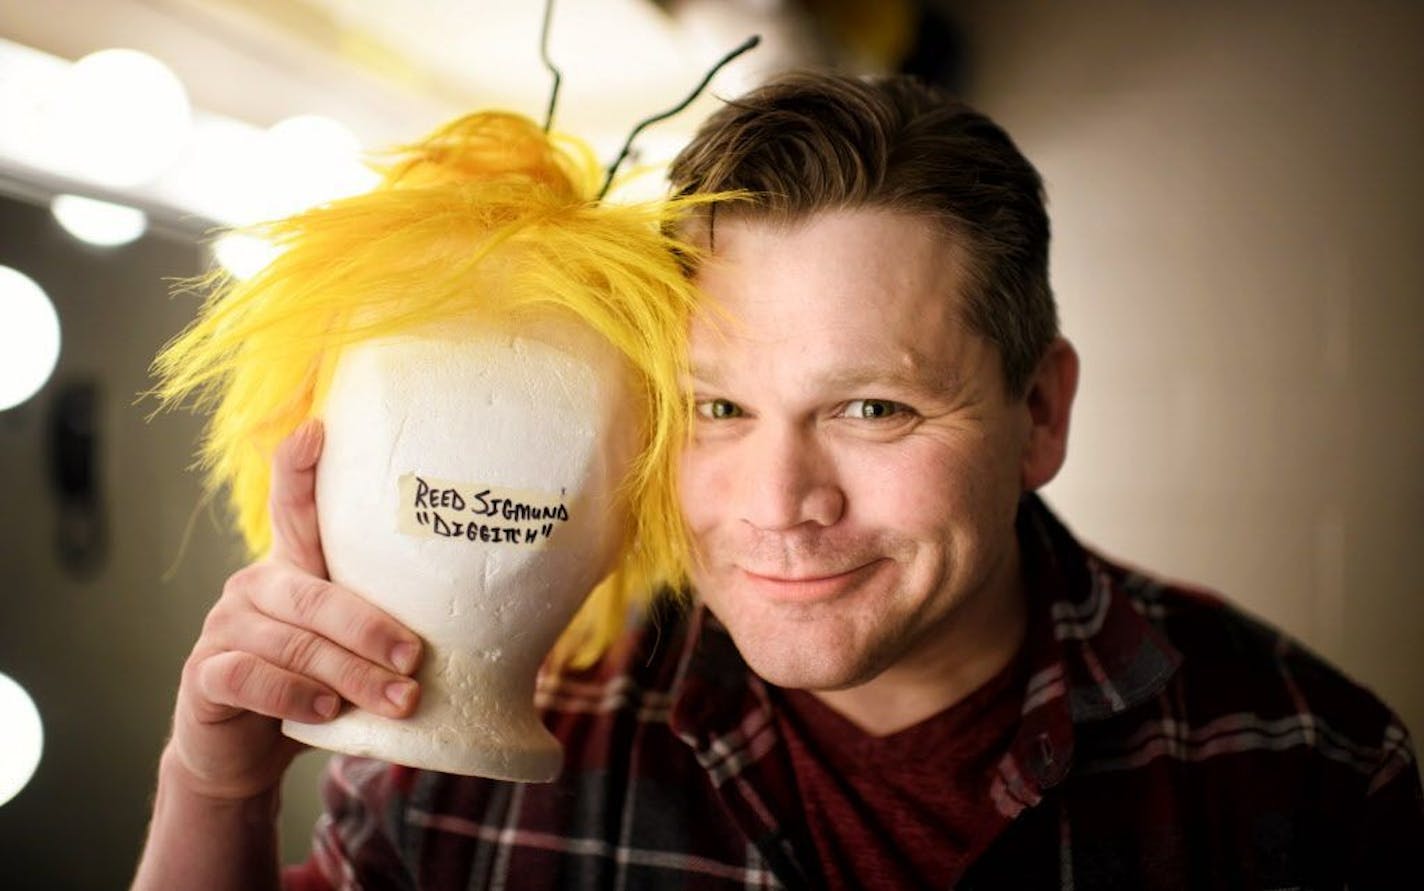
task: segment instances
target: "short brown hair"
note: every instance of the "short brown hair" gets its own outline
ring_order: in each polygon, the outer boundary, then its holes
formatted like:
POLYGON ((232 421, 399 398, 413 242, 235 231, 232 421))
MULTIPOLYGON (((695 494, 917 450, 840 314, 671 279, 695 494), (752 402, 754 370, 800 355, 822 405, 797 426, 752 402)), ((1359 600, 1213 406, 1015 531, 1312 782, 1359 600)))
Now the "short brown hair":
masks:
MULTIPOLYGON (((1040 176, 999 125, 945 92, 908 77, 864 79, 821 72, 796 72, 781 76, 730 103, 711 116, 673 163, 669 174, 675 191, 683 195, 738 191, 749 193, 749 200, 720 205, 721 210, 791 222, 823 210, 871 208, 922 214, 939 222, 951 237, 964 241, 969 259, 966 324, 997 346, 1008 392, 1021 397, 1037 364, 1058 331, 1057 313, 1048 279, 1049 226, 1040 176)), ((718 204, 703 211, 709 222, 718 204)))

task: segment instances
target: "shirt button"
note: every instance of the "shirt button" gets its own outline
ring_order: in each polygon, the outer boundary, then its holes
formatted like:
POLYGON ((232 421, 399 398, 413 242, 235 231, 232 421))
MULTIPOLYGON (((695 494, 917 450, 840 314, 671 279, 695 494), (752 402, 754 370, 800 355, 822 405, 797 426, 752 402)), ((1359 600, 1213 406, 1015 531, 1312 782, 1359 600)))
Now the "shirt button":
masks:
POLYGON ((1038 751, 1038 757, 1041 774, 1047 771, 1055 765, 1055 756, 1052 744, 1047 733, 1042 733, 1037 736, 1036 740, 1038 751))

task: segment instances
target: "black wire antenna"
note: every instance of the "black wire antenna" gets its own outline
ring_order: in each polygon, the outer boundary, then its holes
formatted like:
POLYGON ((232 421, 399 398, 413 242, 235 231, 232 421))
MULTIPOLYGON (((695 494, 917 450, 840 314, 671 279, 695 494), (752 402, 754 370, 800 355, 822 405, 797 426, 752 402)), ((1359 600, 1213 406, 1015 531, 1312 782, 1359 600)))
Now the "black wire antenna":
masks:
MULTIPOLYGON (((680 113, 698 98, 714 77, 729 63, 758 45, 761 39, 759 35, 753 35, 717 61, 691 93, 677 105, 661 113, 644 119, 637 124, 626 139, 617 157, 609 167, 603 184, 597 196, 598 201, 603 199, 610 187, 618 169, 631 151, 632 143, 645 128, 680 113)), ((540 53, 541 61, 552 76, 552 84, 543 129, 547 135, 552 124, 562 79, 561 71, 554 65, 547 51, 555 0, 546 0, 541 28, 540 53)))
POLYGON ((553 81, 547 107, 543 129, 546 135, 549 131, 552 123, 562 78, 560 70, 553 64, 548 53, 548 42, 551 23, 553 15, 554 0, 546 0, 541 32, 540 52, 541 60, 552 76, 553 81))
POLYGON ((597 196, 599 200, 604 198, 610 187, 617 171, 630 152, 633 142, 646 127, 671 117, 681 112, 697 99, 715 76, 729 63, 758 45, 761 39, 759 35, 753 35, 737 47, 725 55, 711 68, 692 92, 676 106, 639 122, 630 133, 616 158, 608 168, 605 180, 597 196))

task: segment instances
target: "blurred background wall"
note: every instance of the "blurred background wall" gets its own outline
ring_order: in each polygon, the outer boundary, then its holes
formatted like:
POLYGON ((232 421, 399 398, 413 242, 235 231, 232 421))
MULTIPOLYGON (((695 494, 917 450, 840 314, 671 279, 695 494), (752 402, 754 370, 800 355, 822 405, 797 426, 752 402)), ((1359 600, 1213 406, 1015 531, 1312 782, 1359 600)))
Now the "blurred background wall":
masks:
MULTIPOLYGON (((673 2, 561 0, 552 47, 567 77, 559 121, 611 154, 634 121, 677 100, 716 56, 757 30, 769 44, 716 81, 715 92, 729 97, 779 67, 813 62, 860 70, 910 70, 953 85, 1006 126, 1046 178, 1055 230, 1054 276, 1065 328, 1084 358, 1069 467, 1046 495, 1085 540, 1132 563, 1211 587, 1299 637, 1392 703, 1416 733, 1424 732, 1424 583, 1413 562, 1424 538, 1424 253, 1416 249, 1424 232, 1424 7, 1410 2, 1077 2, 673 2)), ((260 211, 261 203, 189 197, 171 174, 115 185, 16 142, 39 101, 19 76, 115 45, 148 51, 178 73, 198 121, 246 127, 249 139, 298 114, 341 120, 367 149, 406 139, 462 110, 497 104, 540 115, 548 81, 537 64, 538 4, 277 3, 212 0, 71 0, 43 5, 0 0, 0 55, 0 264, 25 272, 53 299, 64 335, 55 372, 33 398, 0 413, 0 671, 27 689, 44 721, 44 753, 32 780, 0 810, 0 888, 89 889, 125 886, 137 854, 179 670, 208 606, 241 556, 217 509, 200 509, 198 479, 186 469, 200 421, 184 414, 144 421, 152 404, 136 404, 152 353, 193 315, 196 299, 167 297, 168 279, 200 273, 215 263, 207 230, 260 211), (148 231, 121 247, 80 243, 56 223, 49 200, 70 191, 143 209, 148 231)), ((289 859, 301 857, 314 818, 317 753, 287 779, 284 842, 289 859)), ((667 158, 713 105, 711 97, 640 142, 648 163, 667 158)), ((0 758, 20 726, 0 717, 0 758)))
POLYGON ((1076 3, 986 2, 963 8, 973 99, 1007 128, 1046 178, 1055 235, 1053 276, 1066 332, 1080 348, 1084 368, 1067 470, 1046 492, 1085 539, 1142 566, 1210 586, 1291 632, 1385 696, 1417 734, 1424 733, 1424 578, 1416 568, 1424 529, 1424 173, 1424 57, 1412 43, 1424 34, 1424 6, 1405 3, 1076 3))

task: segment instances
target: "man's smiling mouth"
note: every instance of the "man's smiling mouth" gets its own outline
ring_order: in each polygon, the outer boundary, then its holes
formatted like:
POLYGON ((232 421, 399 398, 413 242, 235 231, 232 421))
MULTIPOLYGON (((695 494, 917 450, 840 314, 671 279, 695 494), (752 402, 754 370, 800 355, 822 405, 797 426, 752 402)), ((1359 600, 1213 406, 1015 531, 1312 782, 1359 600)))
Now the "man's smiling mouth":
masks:
POLYGON ((805 604, 834 599, 862 584, 886 562, 886 558, 878 558, 847 570, 831 572, 813 570, 788 574, 780 572, 765 574, 739 567, 737 571, 742 575, 746 583, 766 599, 775 602, 789 604, 805 604))

